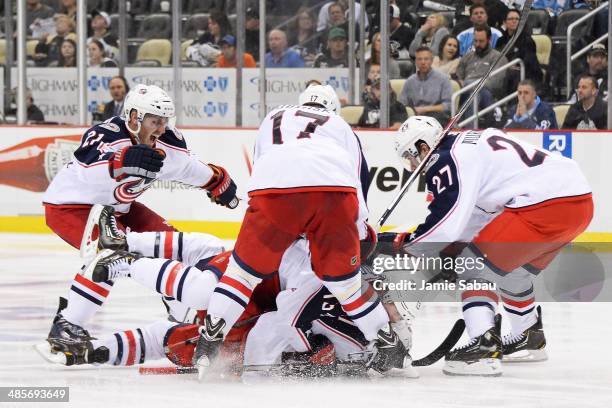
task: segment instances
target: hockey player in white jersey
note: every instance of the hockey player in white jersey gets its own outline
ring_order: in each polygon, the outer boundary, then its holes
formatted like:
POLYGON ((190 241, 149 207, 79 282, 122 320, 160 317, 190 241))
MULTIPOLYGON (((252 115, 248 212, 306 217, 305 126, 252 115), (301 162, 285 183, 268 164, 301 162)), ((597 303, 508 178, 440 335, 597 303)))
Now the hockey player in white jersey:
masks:
MULTIPOLYGON (((72 161, 63 168, 52 181, 43 198, 47 225, 64 240, 77 249, 81 246, 81 239, 91 207, 95 204, 112 205, 117 212, 119 228, 136 232, 149 231, 176 231, 162 217, 135 200, 151 186, 156 179, 177 181, 204 189, 217 204, 232 208, 237 205, 236 186, 225 169, 219 166, 202 163, 187 148, 186 141, 178 130, 174 127, 175 109, 172 99, 159 87, 139 84, 129 92, 124 103, 125 118, 114 117, 86 131, 72 161)), ((69 337, 89 337, 87 331, 82 327, 102 305, 111 290, 112 282, 95 283, 77 273, 71 285, 67 306, 60 301, 60 309, 55 319, 48 338, 69 337)), ((156 248, 167 255, 181 249, 181 235, 169 233, 165 241, 156 244, 156 248)))
MULTIPOLYGON (((497 129, 487 129, 483 131, 467 131, 449 134, 434 152, 425 168, 427 187, 433 196, 427 218, 411 233, 379 233, 379 242, 387 242, 396 249, 412 255, 433 254, 449 244, 457 241, 470 243, 458 256, 466 258, 480 258, 486 266, 482 269, 472 268, 459 276, 465 281, 497 284, 497 290, 466 290, 462 292, 463 314, 471 341, 465 346, 452 351, 446 357, 445 373, 452 375, 501 375, 501 355, 512 358, 522 354, 530 361, 545 359, 545 341, 541 319, 541 309, 535 305, 532 278, 549 264, 561 249, 587 228, 594 214, 590 187, 576 162, 516 139, 497 129), (502 340, 496 310, 500 296, 513 330, 502 340)), ((414 169, 436 143, 443 129, 435 119, 415 115, 404 122, 397 133, 396 150, 402 161, 410 169, 414 169)))
POLYGON ((376 294, 370 291, 362 292, 360 277, 360 238, 365 239, 367 235, 367 210, 361 176, 367 173, 359 141, 348 124, 338 115, 339 103, 337 96, 330 86, 310 85, 299 97, 300 106, 282 106, 271 111, 261 123, 255 143, 253 171, 249 189, 250 202, 227 271, 212 295, 207 317, 203 326, 196 351, 195 361, 204 376, 225 334, 244 310, 254 288, 277 271, 285 251, 302 233, 308 239, 314 272, 340 303, 343 309, 363 333, 367 340, 376 340, 378 347, 377 359, 372 366, 381 371, 403 367, 408 354, 389 324, 387 314, 376 294))

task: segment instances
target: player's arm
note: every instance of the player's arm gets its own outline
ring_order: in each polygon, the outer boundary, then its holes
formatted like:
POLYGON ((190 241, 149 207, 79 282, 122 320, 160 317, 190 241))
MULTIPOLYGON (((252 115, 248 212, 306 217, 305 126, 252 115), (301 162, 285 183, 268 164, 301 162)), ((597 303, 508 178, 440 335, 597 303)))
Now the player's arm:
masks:
POLYGON ((190 185, 202 188, 207 191, 209 196, 216 204, 225 206, 231 208, 235 208, 239 202, 236 196, 237 188, 226 169, 218 165, 212 164, 207 164, 202 162, 188 150, 184 138, 175 130, 169 130, 160 138, 159 143, 166 146, 172 153, 172 164, 169 163, 169 177, 174 180, 190 185))
POLYGON ((469 163, 469 166, 456 162, 448 154, 446 158, 442 158, 429 169, 426 174, 428 190, 432 193, 433 199, 428 207, 429 213, 424 222, 418 225, 413 233, 383 233, 378 235, 379 241, 390 243, 393 248, 410 252, 411 247, 416 247, 421 243, 451 243, 457 241, 466 227, 474 209, 478 195, 478 188, 480 184, 480 170, 479 161, 475 158, 462 160, 463 163, 469 163))

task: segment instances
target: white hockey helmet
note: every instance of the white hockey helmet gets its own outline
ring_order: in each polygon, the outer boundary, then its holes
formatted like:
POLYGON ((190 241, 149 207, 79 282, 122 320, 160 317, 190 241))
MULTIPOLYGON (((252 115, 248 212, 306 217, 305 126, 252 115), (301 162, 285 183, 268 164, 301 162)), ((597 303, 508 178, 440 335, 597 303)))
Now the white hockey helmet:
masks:
POLYGON ((169 127, 174 127, 175 123, 175 107, 171 97, 163 90, 160 87, 153 85, 138 84, 127 94, 124 103, 124 115, 127 123, 128 122, 132 111, 135 110, 137 114, 137 128, 135 131, 128 126, 127 127, 137 138, 141 128, 141 123, 144 119, 145 115, 149 114, 167 118, 169 127))
POLYGON ((419 145, 424 142, 431 148, 435 146, 443 130, 439 122, 435 118, 424 116, 412 116, 403 123, 396 134, 395 141, 395 149, 399 157, 406 168, 410 170, 411 160, 417 164, 420 162, 419 149, 419 145))
POLYGON ((340 103, 337 95, 333 88, 329 85, 322 85, 314 84, 309 86, 300 94, 298 99, 299 105, 312 104, 316 104, 321 106, 327 110, 339 114, 340 107, 340 103))

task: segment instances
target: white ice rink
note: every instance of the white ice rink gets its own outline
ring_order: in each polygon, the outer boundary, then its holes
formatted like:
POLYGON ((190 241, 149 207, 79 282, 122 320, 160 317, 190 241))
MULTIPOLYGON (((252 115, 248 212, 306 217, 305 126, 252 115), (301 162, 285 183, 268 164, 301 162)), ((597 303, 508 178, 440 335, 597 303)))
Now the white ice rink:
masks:
MULTIPOLYGON (((419 368, 421 378, 412 380, 385 379, 352 381, 348 380, 290 381, 247 385, 231 380, 200 384, 192 375, 140 376, 136 368, 70 368, 48 365, 31 347, 45 339, 60 296, 67 296, 70 281, 80 265, 77 251, 52 235, 0 234, 0 386, 70 386, 70 403, 38 404, 42 406, 107 407, 128 406, 137 407, 202 407, 206 408, 259 407, 271 408, 278 407, 346 408, 372 406, 384 408, 415 407, 567 407, 571 408, 612 407, 612 327, 611 323, 612 303, 570 304, 548 303, 543 305, 544 326, 548 342, 549 362, 507 365, 501 378, 459 378, 443 376, 440 361, 435 366, 419 368)), ((88 328, 94 335, 134 327, 166 316, 159 296, 126 279, 116 283, 107 303, 88 328)), ((421 357, 438 345, 460 314, 458 306, 428 304, 415 323, 413 357, 421 357)), ((34 406, 26 403, 4 404, 0 406, 34 406)))

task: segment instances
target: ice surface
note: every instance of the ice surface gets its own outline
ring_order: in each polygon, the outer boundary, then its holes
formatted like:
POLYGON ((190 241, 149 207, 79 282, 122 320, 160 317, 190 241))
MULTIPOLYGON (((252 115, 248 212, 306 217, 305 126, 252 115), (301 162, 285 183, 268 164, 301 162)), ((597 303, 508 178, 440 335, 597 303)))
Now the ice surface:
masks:
MULTIPOLYGON (((98 407, 135 406, 142 407, 203 407, 207 408, 260 407, 339 407, 377 406, 382 408, 411 407, 580 407, 612 407, 612 327, 610 323, 611 303, 581 304, 547 303, 543 305, 545 332, 547 336, 549 362, 506 365, 501 378, 466 378, 448 377, 442 374, 440 361, 435 366, 419 368, 421 378, 414 380, 380 379, 368 381, 334 380, 271 382, 245 385, 231 380, 200 384, 192 375, 140 376, 136 368, 68 368, 47 364, 32 348, 46 337, 59 297, 67 295, 70 281, 80 266, 78 252, 52 235, 0 234, 0 386, 70 386, 70 402, 52 406, 98 407)), ((134 327, 165 316, 159 296, 126 279, 115 284, 107 303, 88 328, 94 335, 134 327)), ((458 305, 428 304, 418 317, 414 329, 414 357, 419 358, 438 345, 460 314, 458 305)), ((34 406, 26 403, 15 403, 17 407, 34 406)))

